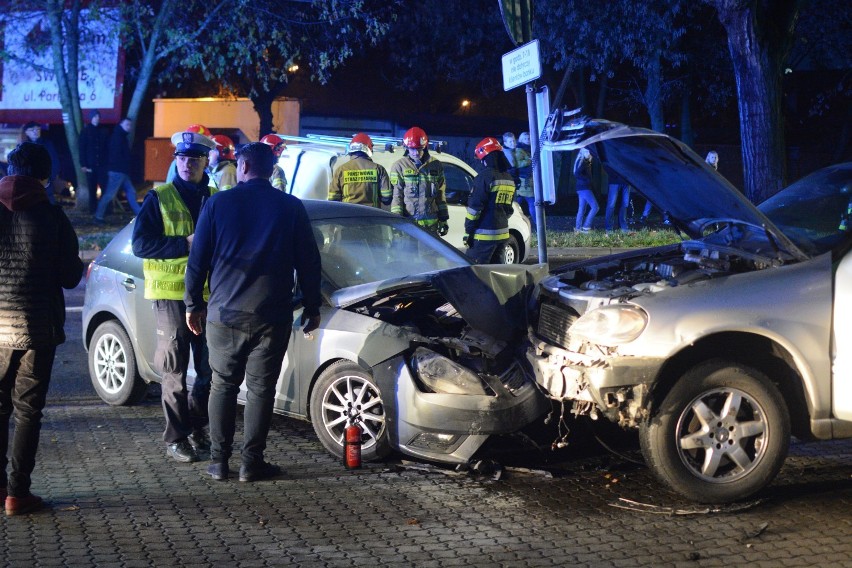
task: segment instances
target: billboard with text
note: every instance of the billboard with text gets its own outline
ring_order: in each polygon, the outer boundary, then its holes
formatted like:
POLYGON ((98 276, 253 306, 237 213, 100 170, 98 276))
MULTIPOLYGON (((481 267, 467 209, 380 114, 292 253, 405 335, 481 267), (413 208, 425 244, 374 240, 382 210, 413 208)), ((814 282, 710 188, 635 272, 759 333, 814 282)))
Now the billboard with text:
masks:
MULTIPOLYGON (((61 103, 52 54, 49 22, 44 11, 7 13, 0 22, 0 37, 3 55, 0 59, 0 122, 12 123, 33 120, 48 123, 62 123, 61 103)), ((80 12, 80 29, 77 79, 81 109, 100 109, 103 120, 113 122, 120 118, 123 71, 123 51, 120 47, 116 11, 100 10, 95 18, 86 9, 80 12)))

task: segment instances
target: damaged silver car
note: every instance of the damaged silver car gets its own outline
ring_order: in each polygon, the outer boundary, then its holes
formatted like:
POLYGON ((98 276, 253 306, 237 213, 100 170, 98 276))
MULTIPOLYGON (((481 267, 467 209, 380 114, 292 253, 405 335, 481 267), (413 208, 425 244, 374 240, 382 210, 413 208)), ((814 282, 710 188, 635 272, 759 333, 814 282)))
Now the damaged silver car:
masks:
POLYGON ((569 406, 575 415, 609 419, 624 427, 639 429, 640 445, 648 466, 667 484, 690 499, 703 502, 724 502, 746 498, 768 485, 784 463, 791 434, 803 439, 825 440, 852 437, 852 352, 844 347, 852 344, 852 263, 850 229, 852 210, 852 163, 825 168, 797 182, 756 207, 684 144, 659 133, 601 121, 589 121, 569 128, 551 128, 545 147, 555 151, 588 148, 608 170, 617 172, 667 216, 684 237, 683 243, 564 265, 542 282, 530 333, 532 346, 527 356, 548 396, 569 406), (570 140, 558 140, 565 131, 573 133, 570 140))
MULTIPOLYGON (((491 435, 515 432, 540 417, 550 404, 523 366, 527 305, 537 282, 547 274, 545 266, 474 266, 454 248, 401 217, 374 208, 324 201, 304 201, 322 257, 324 298, 321 328, 305 336, 299 326, 302 305, 294 305, 294 326, 276 391, 275 412, 311 422, 322 444, 331 453, 342 458, 344 429, 349 421, 360 425, 364 431, 362 454, 367 461, 395 451, 442 463, 466 464, 491 435)), ((161 380, 153 365, 156 342, 156 324, 151 302, 144 299, 142 262, 131 253, 132 221, 104 250, 90 267, 83 311, 83 341, 88 351, 91 380, 102 400, 117 405, 139 402, 149 383, 161 380)), ((244 403, 245 389, 238 398, 244 403)))

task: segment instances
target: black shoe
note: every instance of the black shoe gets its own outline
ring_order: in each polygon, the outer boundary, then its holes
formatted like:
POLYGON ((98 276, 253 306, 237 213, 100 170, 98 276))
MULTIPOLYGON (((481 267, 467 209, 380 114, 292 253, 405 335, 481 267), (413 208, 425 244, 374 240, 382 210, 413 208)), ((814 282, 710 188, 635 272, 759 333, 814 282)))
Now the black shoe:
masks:
POLYGON ((207 472, 214 480, 221 481, 226 481, 229 477, 229 466, 227 462, 214 462, 209 464, 207 468, 207 472))
POLYGON ((167 444, 167 455, 179 462, 184 463, 190 463, 199 461, 199 457, 194 449, 190 444, 186 438, 176 443, 167 444))
POLYGON ((261 462, 260 464, 249 467, 244 464, 240 467, 239 481, 244 482, 252 482, 276 477, 281 475, 285 472, 279 466, 265 462, 261 462))
POLYGON ((208 434, 203 430, 197 430, 188 436, 187 440, 194 449, 198 452, 202 451, 205 452, 209 452, 211 447, 211 442, 208 434))

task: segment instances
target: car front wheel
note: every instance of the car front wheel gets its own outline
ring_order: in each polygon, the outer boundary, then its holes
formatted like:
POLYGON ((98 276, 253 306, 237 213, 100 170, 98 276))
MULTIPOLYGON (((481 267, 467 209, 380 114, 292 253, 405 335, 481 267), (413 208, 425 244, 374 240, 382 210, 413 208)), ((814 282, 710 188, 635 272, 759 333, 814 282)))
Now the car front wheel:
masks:
POLYGON ((138 375, 133 347, 128 335, 122 326, 117 321, 106 321, 98 326, 93 335, 89 345, 88 356, 89 371, 93 386, 102 400, 111 405, 132 405, 142 400, 147 392, 147 383, 138 375))
POLYGON ((675 384, 651 419, 640 428, 640 443, 645 460, 656 475, 676 491, 695 501, 711 503, 729 502, 746 498, 769 484, 781 468, 789 447, 790 423, 787 407, 778 389, 760 371, 735 363, 717 360, 703 363, 690 370, 675 384))
POLYGON ((381 394, 371 375, 359 366, 349 361, 338 361, 323 371, 313 388, 310 401, 311 421, 315 431, 324 447, 333 455, 343 459, 344 451, 344 432, 349 422, 353 422, 363 428, 361 454, 364 461, 375 460, 385 456, 390 452, 385 415, 381 394))
POLYGON ((502 241, 495 251, 492 262, 498 264, 515 264, 521 262, 518 242, 514 236, 510 236, 507 240, 502 241))

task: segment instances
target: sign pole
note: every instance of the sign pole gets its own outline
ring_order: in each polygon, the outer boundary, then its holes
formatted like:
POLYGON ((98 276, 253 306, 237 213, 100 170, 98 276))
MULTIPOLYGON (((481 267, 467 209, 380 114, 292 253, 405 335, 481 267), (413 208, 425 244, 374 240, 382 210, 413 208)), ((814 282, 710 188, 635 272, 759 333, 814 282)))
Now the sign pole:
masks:
MULTIPOLYGON (((543 197, 543 190, 540 159, 534 159, 532 165, 535 211, 531 212, 536 221, 536 231, 539 263, 547 263, 546 227, 543 197)), ((525 88, 527 98, 529 131, 530 135, 531 151, 533 157, 540 156, 539 141, 539 131, 537 121, 537 106, 534 83, 527 83, 525 88)))

